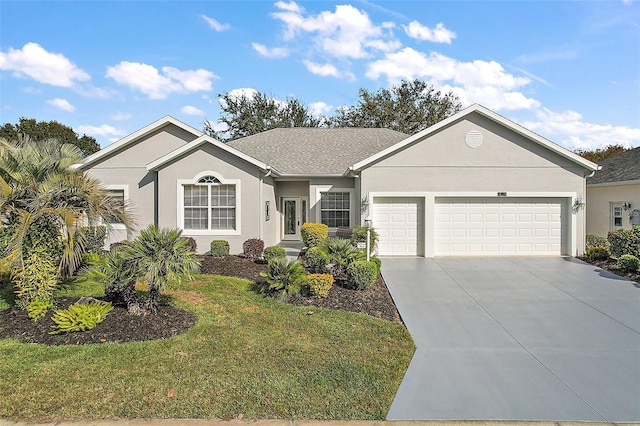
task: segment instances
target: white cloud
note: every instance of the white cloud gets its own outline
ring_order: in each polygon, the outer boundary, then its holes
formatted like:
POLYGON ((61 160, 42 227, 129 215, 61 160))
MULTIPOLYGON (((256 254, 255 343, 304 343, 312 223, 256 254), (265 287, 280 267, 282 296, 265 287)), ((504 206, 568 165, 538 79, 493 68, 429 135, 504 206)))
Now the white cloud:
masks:
POLYGON ((318 116, 327 113, 333 109, 333 106, 321 101, 320 101, 309 104, 309 109, 314 116, 318 116))
POLYGON ((599 124, 583 121, 581 114, 570 110, 559 113, 554 112, 546 108, 541 108, 536 111, 536 121, 527 121, 522 124, 532 130, 545 135, 549 138, 571 149, 577 148, 586 149, 600 148, 608 145, 621 144, 628 147, 640 146, 640 128, 633 128, 625 126, 615 126, 608 124, 599 124))
POLYGON ((104 124, 100 126, 84 125, 78 126, 78 132, 93 136, 121 136, 125 134, 125 131, 116 128, 108 124, 104 124))
POLYGON ((116 121, 124 121, 128 120, 132 118, 132 114, 128 113, 123 113, 118 111, 110 116, 110 119, 116 121))
POLYGON ((451 44, 452 40, 457 37, 454 31, 446 29, 443 23, 438 23, 434 29, 432 29, 419 23, 419 22, 415 20, 410 22, 408 26, 403 25, 406 34, 410 37, 420 40, 430 41, 436 43, 444 43, 451 44))
POLYGON ((202 69, 182 71, 173 67, 162 67, 162 74, 153 66, 142 63, 123 61, 116 65, 107 68, 106 76, 114 80, 119 83, 146 94, 150 99, 165 99, 170 93, 191 93, 201 91, 210 91, 212 87, 211 79, 218 77, 208 70, 202 69))
POLYGON ((9 71, 13 71, 13 75, 17 77, 27 76, 39 82, 55 86, 64 87, 71 87, 77 82, 90 80, 89 74, 79 68, 62 54, 58 53, 50 53, 36 43, 31 42, 24 45, 22 49, 17 49, 9 48, 8 52, 0 52, 0 70, 9 71))
MULTIPOLYGON (((306 15, 303 9, 293 2, 289 3, 277 2, 276 6, 281 10, 272 14, 273 17, 283 22, 285 27, 284 36, 286 40, 290 40, 299 34, 307 34, 313 36, 313 44, 324 54, 340 58, 362 58, 369 57, 371 53, 366 49, 381 49, 386 50, 396 43, 390 34, 383 34, 382 28, 373 24, 366 13, 350 5, 336 5, 335 12, 323 11, 316 15, 306 15)), ((390 28, 385 23, 384 28, 390 28)))
POLYGON ((289 56, 289 50, 286 48, 275 47, 270 49, 265 46, 265 45, 253 42, 252 45, 253 49, 261 55, 261 56, 269 58, 283 58, 289 56))
POLYGON ((47 101, 47 104, 51 105, 61 110, 69 112, 74 112, 76 107, 69 103, 66 99, 56 98, 47 101))
POLYGON ((308 71, 314 74, 322 76, 331 76, 339 78, 341 75, 337 68, 331 64, 320 64, 305 60, 304 63, 308 71))
POLYGON ((182 107, 180 111, 184 114, 190 115, 203 116, 205 115, 204 111, 201 110, 195 107, 190 105, 185 105, 187 106, 182 107))
POLYGON ((365 75, 372 79, 377 79, 381 76, 385 76, 389 82, 395 83, 403 79, 422 79, 446 91, 451 90, 458 95, 463 104, 480 103, 495 110, 531 109, 540 106, 539 101, 528 97, 518 90, 531 83, 528 78, 515 76, 509 73, 497 62, 477 60, 470 62, 462 62, 438 53, 432 52, 428 55, 407 47, 400 51, 386 54, 384 59, 378 60, 370 63, 365 75))
POLYGON ((224 31, 232 27, 228 24, 223 24, 213 18, 211 18, 203 14, 201 17, 209 26, 209 27, 215 31, 220 32, 224 31))
POLYGON ((275 7, 279 9, 291 12, 297 13, 301 13, 303 9, 296 3, 293 1, 289 2, 279 1, 275 3, 275 7))

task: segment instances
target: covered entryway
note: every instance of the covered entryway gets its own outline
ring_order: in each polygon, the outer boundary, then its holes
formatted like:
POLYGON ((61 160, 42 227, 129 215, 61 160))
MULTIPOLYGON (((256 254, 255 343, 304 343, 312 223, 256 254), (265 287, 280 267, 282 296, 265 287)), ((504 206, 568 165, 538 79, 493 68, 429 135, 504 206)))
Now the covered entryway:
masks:
POLYGON ((373 225, 379 234, 378 253, 382 256, 424 256, 424 199, 416 197, 373 197, 373 225))
POLYGON ((567 202, 565 198, 500 198, 496 197, 480 198, 462 198, 436 197, 435 202, 435 256, 493 255, 561 255, 567 253, 566 243, 567 239, 567 202))

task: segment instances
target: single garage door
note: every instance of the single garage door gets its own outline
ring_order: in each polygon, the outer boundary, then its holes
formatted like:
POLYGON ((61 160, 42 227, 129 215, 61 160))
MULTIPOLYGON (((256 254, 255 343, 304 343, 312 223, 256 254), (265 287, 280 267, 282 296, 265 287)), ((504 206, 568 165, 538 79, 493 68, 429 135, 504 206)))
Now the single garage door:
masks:
POLYGON ((378 248, 378 254, 385 256, 418 256, 424 253, 423 243, 424 237, 424 198, 379 197, 375 197, 373 201, 373 225, 379 235, 378 248))
POLYGON ((565 246, 567 227, 566 201, 561 198, 436 198, 435 211, 435 255, 560 255, 566 253, 565 246))

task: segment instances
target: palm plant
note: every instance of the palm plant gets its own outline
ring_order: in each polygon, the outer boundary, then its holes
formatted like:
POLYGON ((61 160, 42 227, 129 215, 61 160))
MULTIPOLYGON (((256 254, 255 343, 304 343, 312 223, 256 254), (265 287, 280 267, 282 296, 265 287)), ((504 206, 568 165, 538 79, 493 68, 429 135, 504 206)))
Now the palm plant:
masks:
POLYGON ((276 257, 269 261, 267 272, 262 272, 261 275, 265 278, 269 286, 268 291, 272 292, 277 291, 281 300, 285 300, 292 295, 300 292, 300 284, 306 277, 306 272, 302 264, 298 261, 294 259, 289 259, 285 257, 276 257))
POLYGON ((10 261, 20 271, 24 266, 24 259, 28 255, 30 235, 34 233, 34 225, 45 223, 55 230, 49 237, 60 242, 63 247, 58 259, 54 259, 59 272, 73 273, 79 266, 84 248, 84 237, 74 238, 76 228, 85 223, 94 224, 105 218, 115 217, 129 228, 131 224, 131 218, 126 209, 116 200, 111 198, 106 190, 98 180, 74 170, 69 167, 82 159, 82 154, 76 146, 68 144, 60 144, 55 140, 36 141, 25 136, 12 143, 0 139, 0 216, 8 236, 8 243, 0 255, 10 261))
POLYGON ((140 232, 139 236, 133 240, 127 241, 121 249, 124 260, 130 262, 140 278, 144 278, 150 287, 146 300, 143 304, 144 308, 154 312, 157 308, 160 292, 170 281, 179 280, 183 277, 191 278, 191 275, 199 272, 200 261, 190 249, 189 241, 181 237, 181 231, 176 229, 161 229, 153 224, 140 232))
POLYGON ((362 260, 366 259, 366 253, 354 247, 350 240, 342 239, 326 239, 321 246, 322 251, 326 254, 333 266, 331 272, 335 279, 342 281, 346 279, 346 270, 349 264, 357 260, 362 260))
POLYGON ((137 272, 134 268, 133 262, 126 260, 120 250, 114 250, 100 257, 98 263, 86 269, 86 277, 103 285, 106 299, 114 304, 121 304, 126 305, 128 310, 133 313, 137 312, 139 307, 135 289, 135 285, 137 278, 137 272))

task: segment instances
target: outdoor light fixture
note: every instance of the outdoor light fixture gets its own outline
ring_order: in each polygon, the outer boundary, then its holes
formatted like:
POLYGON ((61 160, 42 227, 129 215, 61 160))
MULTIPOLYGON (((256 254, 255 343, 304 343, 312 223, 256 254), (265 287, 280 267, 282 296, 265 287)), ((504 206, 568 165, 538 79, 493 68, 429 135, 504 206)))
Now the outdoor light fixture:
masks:
POLYGON ((630 209, 631 209, 632 206, 631 203, 627 202, 624 202, 623 207, 624 210, 626 211, 630 209))
POLYGON ((576 213, 580 210, 584 209, 585 204, 583 200, 582 196, 578 196, 575 200, 572 207, 573 212, 576 213))

